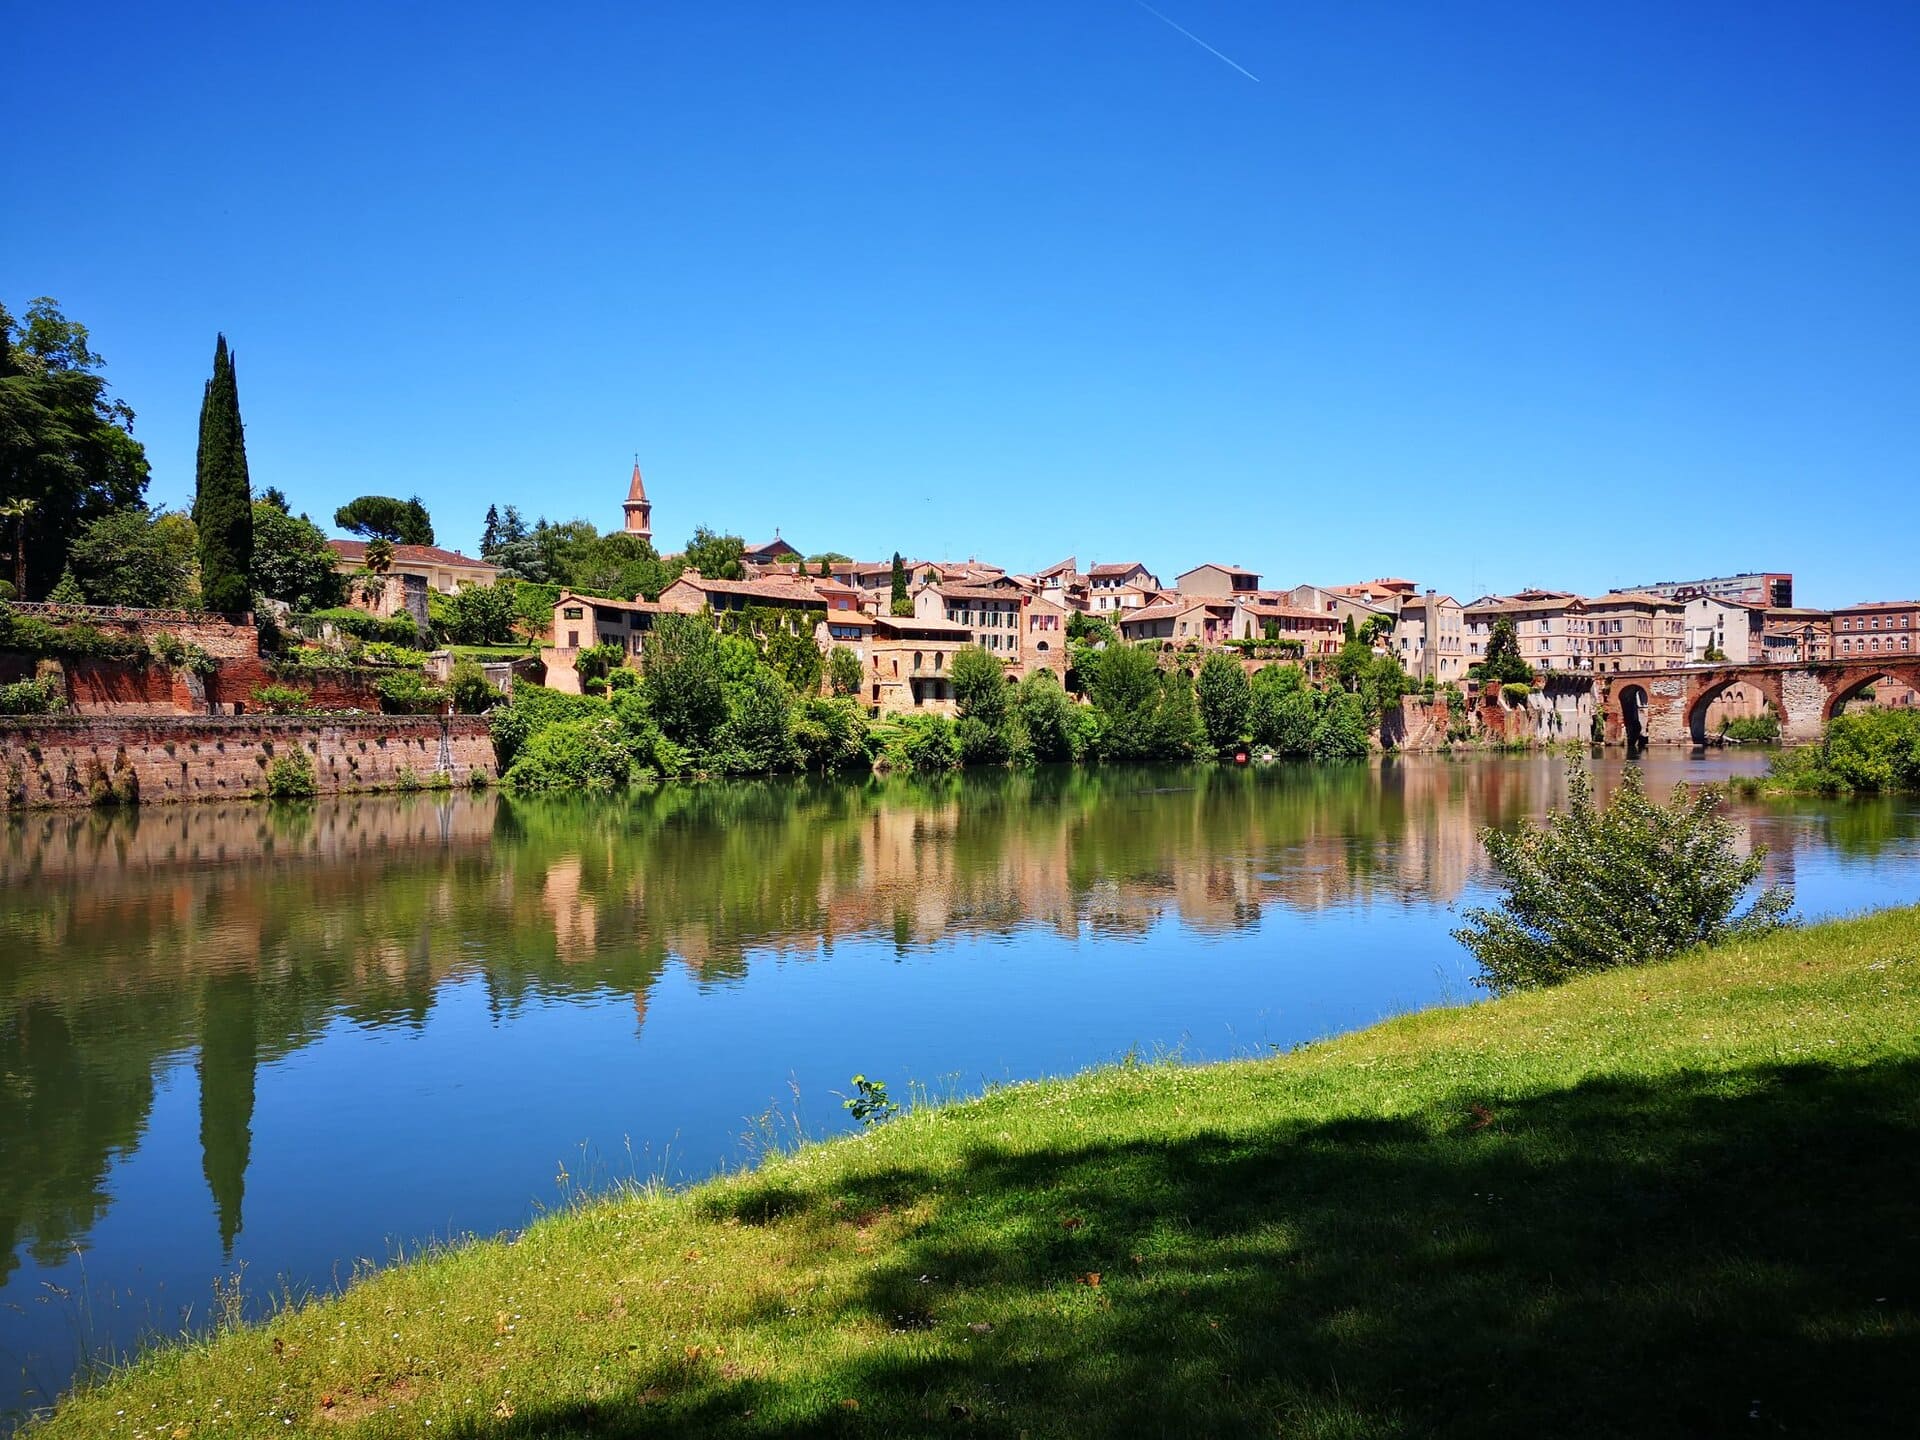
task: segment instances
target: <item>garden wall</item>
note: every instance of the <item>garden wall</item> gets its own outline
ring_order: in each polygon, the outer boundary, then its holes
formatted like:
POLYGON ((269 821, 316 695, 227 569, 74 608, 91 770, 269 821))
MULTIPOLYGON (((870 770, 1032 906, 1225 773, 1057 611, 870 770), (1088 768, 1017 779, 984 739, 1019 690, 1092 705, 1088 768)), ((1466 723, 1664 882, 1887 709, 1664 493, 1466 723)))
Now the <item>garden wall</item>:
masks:
POLYGON ((144 804, 262 794, 268 764, 297 746, 310 755, 321 794, 445 783, 459 786, 496 777, 495 757, 484 717, 381 717, 192 716, 10 717, 0 720, 0 782, 9 808, 90 804, 109 796, 144 804))

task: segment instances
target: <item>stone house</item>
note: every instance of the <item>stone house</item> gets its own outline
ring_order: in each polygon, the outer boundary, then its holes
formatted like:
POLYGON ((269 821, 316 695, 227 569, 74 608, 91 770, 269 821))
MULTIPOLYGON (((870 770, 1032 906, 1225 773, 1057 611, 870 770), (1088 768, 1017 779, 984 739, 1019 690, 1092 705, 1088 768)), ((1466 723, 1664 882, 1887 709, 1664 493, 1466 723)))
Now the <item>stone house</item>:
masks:
MULTIPOLYGON (((394 544, 389 574, 418 575, 429 587, 449 595, 469 585, 492 585, 499 577, 499 569, 486 561, 435 546, 394 544)), ((336 572, 351 576, 365 569, 368 541, 333 538, 327 542, 334 553, 336 572)))
POLYGON ((938 617, 871 615, 872 633, 868 645, 867 692, 864 699, 882 714, 933 713, 951 717, 955 712, 951 676, 952 658, 972 641, 968 627, 938 617))
POLYGON ((1182 596, 1206 596, 1221 597, 1248 596, 1260 590, 1260 574, 1236 566, 1208 563, 1193 568, 1177 577, 1175 588, 1182 596))
POLYGON ((1116 611, 1141 608, 1148 603, 1148 593, 1161 588, 1157 579, 1139 562, 1095 564, 1087 573, 1089 607, 1093 613, 1109 615, 1116 611))
POLYGON ((1467 670, 1465 610, 1455 598, 1429 590, 1423 595, 1401 598, 1390 648, 1408 674, 1416 679, 1431 678, 1442 685, 1463 682, 1467 670))

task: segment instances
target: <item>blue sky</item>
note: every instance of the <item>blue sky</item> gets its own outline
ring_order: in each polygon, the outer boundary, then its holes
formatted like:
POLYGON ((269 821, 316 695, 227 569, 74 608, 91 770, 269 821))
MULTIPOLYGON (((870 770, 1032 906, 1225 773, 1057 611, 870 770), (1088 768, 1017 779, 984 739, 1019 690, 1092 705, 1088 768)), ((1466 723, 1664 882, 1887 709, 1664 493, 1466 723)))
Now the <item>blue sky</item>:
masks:
POLYGON ((637 449, 668 546, 702 524, 875 558, 900 550, 1032 568, 1060 558, 1142 558, 1167 576, 1206 559, 1258 567, 1276 584, 1402 574, 1462 596, 1538 583, 1578 589, 1755 567, 1794 569, 1808 603, 1920 593, 1913 541, 1920 446, 1920 8, 1908 3, 1460 4, 1159 0, 1155 8, 1259 78, 1253 81, 1131 0, 1057 0, 1045 5, 845 4, 8 6, 14 127, 1 155, 0 299, 50 294, 90 327, 155 463, 154 499, 189 496, 197 406, 217 329, 236 347, 253 474, 320 518, 355 493, 421 494, 446 541, 472 548, 488 502, 613 526, 637 449))

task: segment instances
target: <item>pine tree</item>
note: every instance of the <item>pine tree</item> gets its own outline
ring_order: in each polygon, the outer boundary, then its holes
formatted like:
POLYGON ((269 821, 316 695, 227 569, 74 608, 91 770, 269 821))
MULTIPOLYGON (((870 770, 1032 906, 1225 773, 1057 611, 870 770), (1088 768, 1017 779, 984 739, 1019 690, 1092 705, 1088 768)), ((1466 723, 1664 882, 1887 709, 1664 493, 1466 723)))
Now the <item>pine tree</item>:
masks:
POLYGON ((497 506, 490 504, 486 513, 480 545, 480 552, 483 558, 489 557, 498 549, 500 542, 500 519, 497 506))
POLYGON ((48 603, 56 605, 83 605, 87 603, 87 598, 76 578, 70 563, 64 570, 59 581, 47 597, 48 603))
POLYGON ((201 414, 193 517, 198 531, 203 602, 210 611, 234 615, 251 609, 252 501, 234 364, 223 334, 218 337, 212 377, 207 381, 201 414))

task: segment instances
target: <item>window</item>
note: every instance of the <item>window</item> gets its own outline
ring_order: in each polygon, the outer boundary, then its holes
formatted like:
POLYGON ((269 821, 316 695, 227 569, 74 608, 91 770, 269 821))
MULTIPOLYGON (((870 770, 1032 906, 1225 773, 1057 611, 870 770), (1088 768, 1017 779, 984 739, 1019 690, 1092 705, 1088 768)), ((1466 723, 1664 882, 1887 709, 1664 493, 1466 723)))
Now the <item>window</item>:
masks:
POLYGON ((563 618, 569 620, 579 620, 583 618, 583 608, 576 606, 564 607, 562 612, 563 618))

